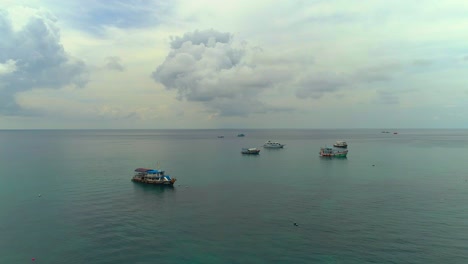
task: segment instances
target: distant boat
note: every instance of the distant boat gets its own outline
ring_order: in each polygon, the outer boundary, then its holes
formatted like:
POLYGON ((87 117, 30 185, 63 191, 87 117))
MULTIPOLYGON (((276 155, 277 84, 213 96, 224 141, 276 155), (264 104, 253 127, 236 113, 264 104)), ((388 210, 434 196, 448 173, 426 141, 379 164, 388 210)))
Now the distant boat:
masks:
POLYGON ((260 151, 260 149, 256 148, 242 148, 242 149, 241 153, 244 154, 249 154, 258 155, 260 151))
POLYGON ((388 131, 383 131, 380 133, 391 133, 388 131))
POLYGON ((165 171, 161 170, 152 169, 144 168, 139 168, 135 169, 135 174, 132 179, 133 182, 138 182, 147 184, 158 185, 173 185, 176 180, 175 178, 171 178, 170 176, 165 174, 165 171))
POLYGON ((238 133, 237 137, 245 137, 245 134, 241 134, 243 133, 239 134, 238 133))
POLYGON ((224 136, 218 136, 218 138, 224 138, 224 136))
POLYGON ((392 133, 395 134, 399 134, 396 132, 392 133))
POLYGON ((274 142, 269 140, 262 146, 265 148, 283 148, 285 145, 278 142, 274 142))
POLYGON ((344 141, 336 141, 334 145, 332 146, 339 148, 347 148, 348 146, 348 144, 344 141))
POLYGON ((328 147, 322 147, 320 150, 319 155, 323 157, 337 157, 346 158, 348 151, 347 149, 340 149, 328 147))

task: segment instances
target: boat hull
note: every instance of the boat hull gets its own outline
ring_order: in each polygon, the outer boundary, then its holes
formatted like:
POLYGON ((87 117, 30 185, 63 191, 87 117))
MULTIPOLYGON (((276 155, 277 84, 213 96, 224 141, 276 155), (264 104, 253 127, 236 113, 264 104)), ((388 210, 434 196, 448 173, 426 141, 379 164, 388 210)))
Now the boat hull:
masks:
POLYGON ((273 149, 279 148, 283 148, 284 146, 285 145, 276 146, 266 145, 262 146, 265 148, 273 148, 271 149, 275 148, 273 149))
POLYGON ((240 153, 248 155, 259 155, 260 151, 255 151, 251 152, 253 151, 249 151, 245 152, 243 151, 240 153))
POLYGON ((347 153, 342 153, 344 154, 339 153, 341 154, 320 154, 321 157, 332 157, 341 158, 345 158, 347 157, 347 153))
POLYGON ((152 180, 137 178, 132 178, 132 180, 130 181, 135 182, 142 183, 152 185, 173 185, 177 179, 173 178, 169 181, 156 180, 152 180))

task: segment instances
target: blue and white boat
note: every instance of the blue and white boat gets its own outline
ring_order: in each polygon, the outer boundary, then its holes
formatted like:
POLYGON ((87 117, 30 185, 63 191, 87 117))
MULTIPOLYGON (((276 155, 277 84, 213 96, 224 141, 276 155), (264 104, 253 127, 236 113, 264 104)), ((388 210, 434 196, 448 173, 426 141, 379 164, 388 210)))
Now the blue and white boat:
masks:
POLYGON ((171 178, 170 176, 165 174, 165 171, 161 170, 152 169, 144 168, 139 168, 135 169, 135 174, 132 179, 133 182, 138 182, 147 184, 160 185, 173 185, 176 180, 175 178, 171 178))

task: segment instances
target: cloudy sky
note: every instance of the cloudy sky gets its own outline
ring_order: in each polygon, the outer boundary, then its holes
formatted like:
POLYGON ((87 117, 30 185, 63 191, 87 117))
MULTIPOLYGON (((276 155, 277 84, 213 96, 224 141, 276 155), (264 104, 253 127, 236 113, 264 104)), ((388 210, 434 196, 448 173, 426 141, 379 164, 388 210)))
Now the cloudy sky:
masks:
POLYGON ((333 0, 255 0, 216 1, 212 0, 112 0, 107 1, 87 0, 0 0, 0 129, 153 128, 441 128, 468 128, 468 0, 425 1, 333 0))

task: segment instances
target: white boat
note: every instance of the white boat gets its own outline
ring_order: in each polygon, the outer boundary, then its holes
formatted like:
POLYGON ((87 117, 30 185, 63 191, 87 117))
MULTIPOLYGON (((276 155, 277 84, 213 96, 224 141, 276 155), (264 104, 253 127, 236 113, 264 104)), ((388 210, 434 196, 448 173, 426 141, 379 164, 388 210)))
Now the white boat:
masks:
POLYGON ((256 148, 242 148, 242 149, 241 153, 244 154, 249 154, 258 155, 260 151, 260 149, 256 148))
POLYGON ((347 148, 348 144, 347 145, 346 141, 336 141, 334 145, 332 146, 339 148, 347 148))
POLYGON ((283 148, 285 145, 278 142, 274 142, 269 140, 262 146, 265 148, 283 148))

